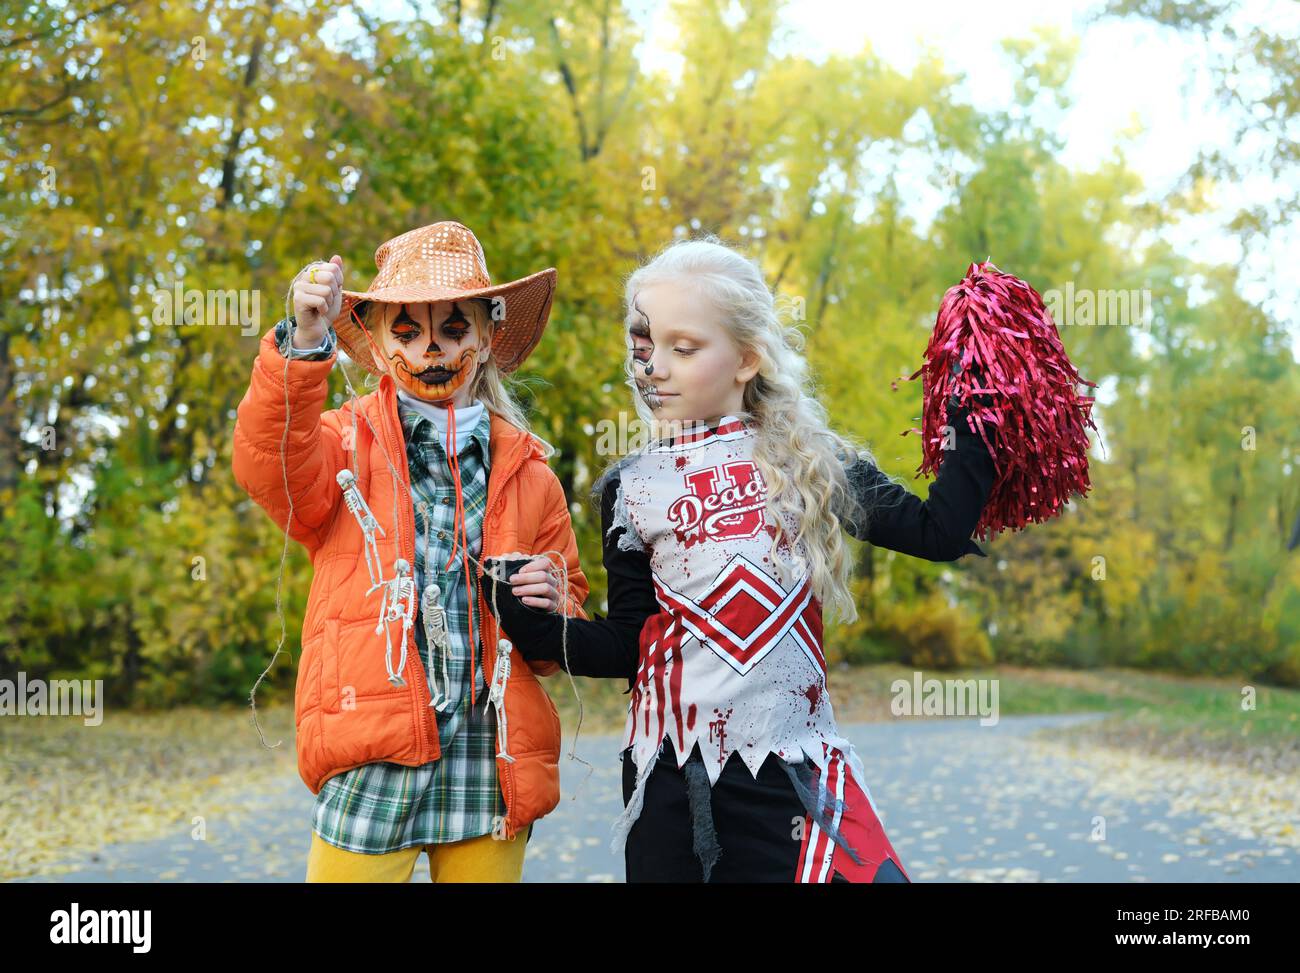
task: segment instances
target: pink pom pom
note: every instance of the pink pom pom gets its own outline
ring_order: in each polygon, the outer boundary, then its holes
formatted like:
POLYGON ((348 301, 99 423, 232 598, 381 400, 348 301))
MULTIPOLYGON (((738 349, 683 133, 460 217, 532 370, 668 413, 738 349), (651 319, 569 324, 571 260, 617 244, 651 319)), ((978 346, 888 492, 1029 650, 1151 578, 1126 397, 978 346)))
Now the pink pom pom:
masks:
POLYGON ((907 379, 923 375, 923 420, 921 432, 924 438, 923 461, 917 473, 936 472, 948 451, 942 449, 941 428, 947 423, 950 398, 969 409, 968 426, 989 445, 998 474, 976 530, 979 539, 1055 517, 1071 495, 1085 496, 1089 490, 1087 426, 1097 430, 1090 414, 1096 397, 1077 394, 1077 384, 1097 385, 1081 378, 1066 354, 1056 326, 1034 287, 987 262, 969 265, 965 279, 945 292, 926 352, 926 363, 907 379))

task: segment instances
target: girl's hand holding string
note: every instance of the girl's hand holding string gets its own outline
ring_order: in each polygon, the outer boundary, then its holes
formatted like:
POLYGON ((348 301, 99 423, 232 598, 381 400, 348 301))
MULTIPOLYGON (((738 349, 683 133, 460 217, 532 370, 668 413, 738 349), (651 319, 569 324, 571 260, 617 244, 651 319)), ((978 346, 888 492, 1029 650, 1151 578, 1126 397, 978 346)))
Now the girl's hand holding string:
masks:
POLYGON ((527 661, 558 661, 553 650, 560 639, 554 630, 561 620, 554 610, 560 603, 557 583, 548 568, 549 562, 546 558, 534 558, 517 552, 488 559, 484 566, 483 579, 489 604, 498 617, 504 631, 527 661), (504 572, 505 581, 496 580, 504 572))
POLYGON ((328 263, 312 263, 301 271, 292 284, 292 302, 296 327, 293 333, 292 346, 302 349, 312 348, 321 344, 328 328, 340 313, 342 304, 343 269, 341 256, 335 254, 328 263))
MULTIPOLYGON (((551 561, 544 557, 535 557, 505 579, 511 584, 511 591, 521 603, 530 607, 546 611, 554 612, 558 611, 562 602, 557 578, 550 569, 551 561)), ((527 555, 516 552, 499 556, 500 560, 528 557, 527 555)))

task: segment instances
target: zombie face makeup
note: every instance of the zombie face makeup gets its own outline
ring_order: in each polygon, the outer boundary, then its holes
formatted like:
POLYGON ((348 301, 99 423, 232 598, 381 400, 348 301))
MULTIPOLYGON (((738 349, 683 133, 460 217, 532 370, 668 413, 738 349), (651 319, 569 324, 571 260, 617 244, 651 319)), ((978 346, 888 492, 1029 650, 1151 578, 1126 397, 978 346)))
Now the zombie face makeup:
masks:
POLYGON ((740 350, 715 310, 689 288, 673 284, 656 284, 642 289, 633 299, 633 320, 628 329, 632 372, 638 391, 657 421, 715 423, 723 416, 737 413, 742 410, 744 386, 758 373, 757 356, 740 350))
POLYGON ((653 374, 652 352, 654 347, 652 343, 648 317, 634 297, 633 310, 640 317, 630 325, 628 331, 631 344, 632 370, 638 392, 652 411, 660 408, 661 402, 652 383, 643 379, 653 374))
POLYGON ((380 304, 376 313, 378 318, 372 330, 398 386, 419 399, 444 407, 452 403, 458 408, 471 404, 470 395, 479 366, 486 359, 489 349, 487 337, 475 323, 476 311, 468 301, 448 302, 410 304, 380 304))

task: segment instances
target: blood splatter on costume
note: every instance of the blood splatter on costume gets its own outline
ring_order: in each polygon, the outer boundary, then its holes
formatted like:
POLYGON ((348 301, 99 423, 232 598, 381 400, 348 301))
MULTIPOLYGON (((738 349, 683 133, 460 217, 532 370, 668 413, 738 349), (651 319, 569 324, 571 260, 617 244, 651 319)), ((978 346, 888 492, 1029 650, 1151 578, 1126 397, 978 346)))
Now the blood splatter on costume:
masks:
MULTIPOLYGON (((766 505, 767 487, 752 456, 756 429, 731 415, 709 429, 654 443, 620 462, 601 482, 604 561, 609 577, 609 618, 568 623, 568 666, 572 674, 629 678, 631 699, 624 739, 624 812, 615 831, 624 838, 629 880, 907 881, 905 873, 879 822, 860 758, 836 725, 827 688, 820 603, 813 594, 803 546, 785 544, 798 525, 788 523, 774 560, 769 553, 777 527, 766 505)), ((996 475, 987 447, 968 427, 965 408, 952 411, 956 446, 923 501, 863 459, 847 468, 849 483, 871 513, 865 528, 840 518, 852 536, 936 562, 984 552, 969 539, 996 475)), ((526 657, 563 660, 558 617, 523 605, 498 586, 502 624, 526 657)))
MULTIPOLYGON (((766 509, 767 488, 752 455, 754 432, 729 415, 717 427, 650 446, 621 470, 614 524, 626 528, 620 543, 647 551, 655 595, 660 608, 643 627, 625 741, 638 770, 636 789, 641 792, 666 734, 682 758, 698 745, 711 787, 733 753, 755 776, 771 752, 791 764, 809 760, 821 773, 838 753, 862 780, 864 775, 851 744, 838 733, 827 694, 820 604, 812 593, 810 568, 800 548, 793 551, 783 538, 794 535, 799 525, 789 522, 773 557, 769 554, 777 530, 766 509)), ((643 795, 634 792, 629 810, 634 812, 643 795)))

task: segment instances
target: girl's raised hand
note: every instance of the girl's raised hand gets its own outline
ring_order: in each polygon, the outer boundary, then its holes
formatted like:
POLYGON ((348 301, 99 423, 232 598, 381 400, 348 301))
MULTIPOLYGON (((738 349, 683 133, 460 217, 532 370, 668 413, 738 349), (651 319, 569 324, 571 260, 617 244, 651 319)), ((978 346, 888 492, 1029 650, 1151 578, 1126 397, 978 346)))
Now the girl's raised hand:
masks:
POLYGON ((295 347, 310 348, 319 345, 324 338, 327 329, 341 311, 343 274, 342 257, 336 254, 326 263, 314 263, 303 269, 295 279, 292 288, 292 302, 296 327, 293 343, 295 347))

